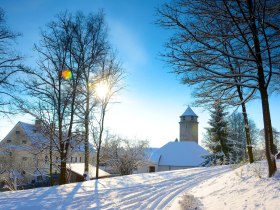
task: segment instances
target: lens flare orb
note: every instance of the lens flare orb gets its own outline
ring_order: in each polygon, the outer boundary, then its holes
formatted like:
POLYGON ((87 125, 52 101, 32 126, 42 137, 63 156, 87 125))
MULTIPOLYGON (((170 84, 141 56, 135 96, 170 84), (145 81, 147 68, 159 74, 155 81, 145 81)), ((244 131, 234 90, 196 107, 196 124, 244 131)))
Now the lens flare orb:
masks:
POLYGON ((72 78, 72 74, 71 70, 67 69, 66 69, 64 70, 63 70, 61 74, 62 78, 66 79, 67 80, 71 79, 72 78))

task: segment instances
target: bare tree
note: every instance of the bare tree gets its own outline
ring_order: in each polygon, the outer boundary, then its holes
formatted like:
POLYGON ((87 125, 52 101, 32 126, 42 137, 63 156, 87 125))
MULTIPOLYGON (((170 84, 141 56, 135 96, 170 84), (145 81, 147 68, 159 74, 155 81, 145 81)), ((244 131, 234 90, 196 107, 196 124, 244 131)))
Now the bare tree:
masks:
POLYGON ((107 164, 111 167, 113 171, 122 175, 127 175, 132 174, 135 169, 144 165, 147 163, 147 157, 144 151, 148 146, 148 142, 146 141, 139 140, 133 139, 134 140, 117 137, 116 136, 111 138, 106 146, 103 150, 104 155, 107 157, 106 165, 107 164))
MULTIPOLYGON (((41 112, 45 114, 47 112, 52 115, 50 119, 52 119, 53 127, 52 131, 55 136, 56 141, 58 145, 58 150, 60 154, 60 184, 65 184, 67 181, 66 164, 70 149, 71 141, 73 138, 76 109, 77 89, 81 76, 81 72, 74 60, 72 53, 73 37, 72 22, 73 16, 66 12, 57 16, 57 20, 51 22, 47 25, 46 30, 41 32, 41 42, 37 45, 35 45, 35 49, 38 53, 39 57, 38 64, 38 69, 29 69, 29 78, 24 84, 30 97, 30 102, 26 109, 36 112, 36 108, 31 108, 35 104, 40 104, 39 107, 43 107, 41 112), (37 103, 33 100, 37 99, 37 103)), ((24 107, 26 104, 26 98, 24 103, 20 104, 24 107)))
POLYGON ((96 179, 98 179, 99 172, 100 156, 100 152, 102 145, 104 136, 105 124, 105 117, 108 107, 109 103, 112 103, 113 97, 116 96, 123 87, 121 83, 123 78, 124 74, 123 70, 115 55, 108 54, 100 64, 100 68, 95 73, 95 77, 92 77, 91 82, 94 95, 97 100, 97 103, 94 112, 91 113, 91 128, 94 145, 96 149, 96 179))
POLYGON ((24 68, 20 62, 22 61, 22 57, 14 52, 11 47, 14 43, 16 39, 20 34, 19 33, 15 33, 8 28, 5 21, 5 15, 4 10, 0 8, 0 113, 7 114, 13 113, 8 109, 8 105, 10 105, 10 101, 14 96, 14 92, 11 90, 16 86, 15 77, 17 73, 24 70, 24 68))
MULTIPOLYGON (((277 169, 275 160, 272 154, 273 140, 268 97, 268 88, 274 85, 274 78, 280 73, 277 65, 279 62, 279 30, 276 29, 279 24, 279 13, 280 3, 277 1, 254 1, 250 0, 244 1, 237 0, 225 1, 210 1, 202 0, 189 2, 182 0, 164 5, 159 11, 160 19, 158 23, 165 27, 174 29, 176 33, 169 41, 166 46, 169 51, 164 55, 166 59, 174 68, 174 72, 182 76, 183 83, 191 85, 203 85, 210 81, 220 85, 221 94, 236 96, 233 92, 237 90, 236 87, 242 87, 244 96, 243 97, 244 102, 248 101, 257 89, 262 102, 263 120, 265 129, 266 149, 266 153, 269 169, 269 178, 273 175, 277 169)), ((214 91, 214 87, 209 89, 209 92, 214 91)))
POLYGON ((72 47, 71 53, 81 72, 81 79, 79 87, 79 94, 77 104, 79 112, 78 113, 83 125, 81 126, 84 132, 85 162, 85 169, 84 174, 88 175, 89 159, 89 145, 90 123, 90 113, 93 112, 96 103, 92 93, 91 89, 93 85, 90 77, 96 77, 96 72, 99 67, 100 69, 100 64, 108 52, 109 50, 109 45, 107 42, 107 32, 106 25, 104 19, 104 13, 101 11, 95 15, 91 14, 85 16, 81 13, 77 13, 74 20, 73 25, 73 37, 74 43, 72 47))

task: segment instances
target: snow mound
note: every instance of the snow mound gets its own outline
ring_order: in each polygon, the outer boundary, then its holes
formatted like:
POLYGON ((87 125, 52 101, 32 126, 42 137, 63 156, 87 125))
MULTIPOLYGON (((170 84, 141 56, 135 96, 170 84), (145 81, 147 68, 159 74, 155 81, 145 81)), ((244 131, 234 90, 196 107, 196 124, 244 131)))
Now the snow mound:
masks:
MULTIPOLYGON (((201 203, 195 206, 196 209, 205 209, 209 210, 224 209, 232 209, 236 210, 241 209, 262 209, 271 210, 280 209, 280 175, 279 171, 271 178, 267 178, 267 163, 264 161, 242 166, 228 173, 224 174, 218 178, 212 178, 200 184, 192 189, 188 193, 194 196, 191 200, 198 199, 201 203)), ((190 199, 190 197, 180 197, 175 200, 170 209, 188 209, 181 206, 177 207, 179 202, 185 202, 184 199, 190 199)), ((277 163, 278 169, 280 166, 280 162, 277 163)))

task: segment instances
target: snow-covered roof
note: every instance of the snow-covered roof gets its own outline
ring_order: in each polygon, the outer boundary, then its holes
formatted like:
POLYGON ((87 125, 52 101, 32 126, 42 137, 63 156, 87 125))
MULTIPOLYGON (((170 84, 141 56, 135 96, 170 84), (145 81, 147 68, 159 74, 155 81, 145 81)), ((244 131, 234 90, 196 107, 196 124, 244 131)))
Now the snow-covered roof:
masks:
MULTIPOLYGON (((48 144, 50 140, 47 137, 36 125, 23 122, 19 121, 17 124, 23 131, 29 140, 30 139, 33 144, 43 145, 47 145, 48 144)), ((81 142, 80 142, 73 138, 71 142, 71 148, 73 152, 84 152, 84 144, 81 142)), ((24 149, 30 149, 30 147, 27 148, 27 146, 19 145, 15 145, 7 144, 5 147, 8 149, 19 149, 17 150, 24 149)), ((89 150, 92 155, 95 151, 93 146, 90 142, 89 145, 89 150)), ((13 131, 15 128, 14 126, 13 131)))
POLYGON ((193 116, 198 117, 190 107, 189 105, 185 112, 181 115, 181 117, 184 116, 193 116))
POLYGON ((166 144, 153 154, 150 160, 153 162, 157 162, 158 164, 159 165, 172 166, 189 167, 198 166, 202 164, 205 160, 201 157, 208 154, 208 153, 204 148, 194 142, 189 141, 186 141, 182 142, 170 142, 166 144))
MULTIPOLYGON (((85 167, 83 166, 86 164, 82 163, 68 163, 67 166, 67 168, 76 173, 82 176, 83 176, 85 167)), ((94 165, 89 164, 89 174, 88 172, 90 179, 97 177, 96 176, 96 167, 92 166, 94 165)), ((99 177, 106 177, 111 175, 103 170, 99 169, 99 177)))
POLYGON ((38 142, 47 143, 49 142, 48 138, 45 137, 35 125, 19 121, 18 124, 23 130, 24 132, 27 136, 33 143, 38 142))

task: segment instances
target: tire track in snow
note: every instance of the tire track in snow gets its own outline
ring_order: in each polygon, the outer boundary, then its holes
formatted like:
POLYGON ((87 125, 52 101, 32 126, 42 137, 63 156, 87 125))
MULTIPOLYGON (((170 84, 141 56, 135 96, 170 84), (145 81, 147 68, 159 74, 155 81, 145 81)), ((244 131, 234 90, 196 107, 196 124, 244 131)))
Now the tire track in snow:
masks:
POLYGON ((142 184, 142 187, 136 189, 132 189, 134 193, 127 194, 127 189, 121 192, 119 192, 119 197, 122 199, 118 202, 121 203, 121 209, 128 209, 133 207, 133 209, 138 208, 140 202, 145 202, 148 200, 152 200, 157 198, 159 193, 160 195, 162 192, 163 188, 168 188, 169 190, 169 186, 174 184, 175 182, 175 185, 180 185, 186 182, 186 179, 191 177, 196 174, 201 174, 201 172, 196 172, 195 174, 193 173, 189 175, 186 175, 186 171, 185 173, 181 173, 182 176, 177 178, 166 179, 160 182, 154 183, 151 185, 148 180, 146 184, 142 184))
POLYGON ((143 183, 143 187, 138 187, 133 193, 129 194, 124 190, 117 192, 118 194, 117 199, 118 197, 118 205, 113 208, 116 209, 163 209, 169 205, 175 197, 188 190, 189 190, 203 181, 215 176, 218 176, 223 173, 230 170, 229 168, 220 168, 218 171, 217 168, 211 169, 213 168, 205 168, 206 169, 202 170, 201 169, 194 173, 191 170, 190 174, 185 173, 181 173, 182 177, 173 178, 156 183, 147 186, 143 183))

